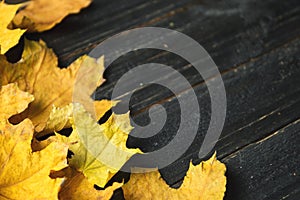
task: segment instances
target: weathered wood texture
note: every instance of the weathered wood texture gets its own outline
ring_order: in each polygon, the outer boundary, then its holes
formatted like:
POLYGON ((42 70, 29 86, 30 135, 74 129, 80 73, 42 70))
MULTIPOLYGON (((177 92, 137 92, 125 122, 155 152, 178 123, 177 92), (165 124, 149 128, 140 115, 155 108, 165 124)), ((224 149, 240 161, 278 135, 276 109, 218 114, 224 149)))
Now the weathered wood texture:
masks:
POLYGON ((223 159, 227 166, 228 170, 227 174, 228 180, 228 189, 226 199, 299 199, 300 195, 300 189, 299 185, 300 181, 299 176, 300 171, 299 166, 300 153, 299 146, 300 141, 299 137, 300 125, 300 120, 297 120, 273 133, 269 136, 252 144, 251 144, 223 159))
MULTIPOLYGON (((197 41, 207 50, 218 66, 225 84, 227 99, 227 115, 224 129, 215 149, 218 153, 218 157, 227 164, 228 170, 227 174, 228 178, 227 190, 225 199, 296 199, 300 199, 300 189, 299 169, 300 159, 299 138, 300 126, 299 122, 300 112, 300 36, 300 0, 274 1, 270 0, 262 1, 249 0, 235 1, 165 0, 147 1, 143 0, 117 1, 94 0, 93 4, 77 15, 69 16, 53 29, 41 34, 27 34, 27 38, 36 39, 42 38, 58 54, 61 66, 65 66, 79 56, 88 52, 105 39, 124 30, 136 27, 153 26, 169 28, 183 32, 197 41)), ((191 147, 180 159, 161 171, 162 175, 170 185, 178 186, 184 175, 190 158, 196 163, 200 162, 197 155, 207 129, 210 117, 210 101, 207 88, 202 78, 191 65, 181 58, 171 53, 155 50, 139 50, 127 54, 115 61, 105 73, 107 81, 103 86, 96 91, 96 98, 110 98, 112 90, 120 77, 129 70, 140 64, 154 62, 165 64, 171 66, 183 75, 189 81, 193 88, 174 94, 167 89, 157 85, 146 85, 134 93, 131 102, 131 113, 137 124, 149 124, 148 110, 152 105, 159 103, 165 107, 168 113, 166 125, 160 133, 149 139, 139 139, 131 137, 128 142, 129 147, 139 147, 145 151, 152 151, 167 144, 176 133, 180 120, 180 110, 176 96, 185 96, 193 90, 198 94, 198 99, 201 110, 201 121, 197 136, 191 147)), ((122 199, 121 192, 115 194, 114 199, 122 199)), ((180 84, 175 79, 173 84, 180 84)), ((145 42, 152 38, 144 38, 145 42)))

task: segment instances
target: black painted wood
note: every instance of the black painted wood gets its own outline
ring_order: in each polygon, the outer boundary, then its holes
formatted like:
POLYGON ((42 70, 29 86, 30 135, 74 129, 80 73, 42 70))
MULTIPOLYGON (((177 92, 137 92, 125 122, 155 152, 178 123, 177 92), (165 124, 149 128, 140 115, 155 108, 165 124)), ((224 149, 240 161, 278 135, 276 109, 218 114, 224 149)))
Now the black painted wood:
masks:
MULTIPOLYGON (((296 19, 292 20, 288 17, 284 21, 282 15, 288 15, 285 8, 277 12, 277 17, 283 21, 269 22, 272 25, 266 26, 263 32, 261 22, 245 24, 244 19, 237 14, 229 16, 222 21, 219 20, 224 16, 217 16, 209 18, 203 17, 199 12, 195 14, 189 10, 180 13, 188 13, 193 16, 186 19, 186 23, 202 16, 202 20, 195 22, 191 28, 177 28, 181 31, 190 35, 204 46, 218 65, 221 72, 225 72, 241 64, 259 56, 291 40, 298 35, 300 30, 297 28, 291 30, 290 35, 285 36, 281 33, 286 32, 286 27, 292 26, 296 27, 297 19, 300 15, 296 15, 296 19), (209 33, 212 31, 210 26, 217 23, 218 32, 212 39, 209 33), (199 30, 199 24, 203 24, 203 31, 199 30), (228 28, 229 22, 233 28, 228 28), (274 43, 274 37, 279 38, 274 43), (278 26, 279 22, 283 25, 278 26)), ((187 62, 177 56, 171 54, 158 51, 148 51, 142 51, 134 52, 118 60, 110 67, 106 73, 107 81, 97 92, 97 98, 109 98, 115 83, 124 73, 138 65, 150 62, 156 62, 165 64, 173 67, 181 73, 193 85, 197 85, 203 81, 200 75, 196 72, 192 66, 189 66, 187 62)), ((161 100, 166 98, 170 98, 172 94, 165 90, 156 90, 151 86, 145 86, 142 93, 136 93, 132 100, 137 99, 132 104, 132 112, 137 112, 148 107, 161 100)), ((299 12, 298 8, 293 8, 294 10, 291 15, 299 12)), ((265 17, 262 13, 257 19, 265 17)), ((156 25, 164 27, 163 23, 156 25)), ((294 6, 292 4, 288 6, 294 6)))
MULTIPOLYGON (((299 58, 298 60, 300 40, 296 40, 282 48, 265 55, 254 61, 241 66, 223 75, 227 96, 227 113, 225 126, 221 136, 215 148, 218 152, 220 158, 226 156, 248 144, 266 137, 271 133, 299 118, 300 114, 300 92, 299 87, 300 83, 299 58)), ((184 175, 190 159, 194 159, 198 163, 197 154, 207 130, 210 118, 210 101, 208 92, 205 85, 201 84, 193 89, 198 95, 198 100, 201 110, 201 118, 198 133, 193 144, 183 157, 165 169, 161 170, 163 175, 171 185, 181 179, 184 175)), ((165 127, 156 136, 149 139, 139 139, 129 138, 129 146, 142 148, 145 151, 152 151, 167 144, 172 137, 176 134, 180 121, 180 108, 175 97, 162 104, 168 112, 168 118, 165 127)), ((134 117, 135 120, 143 125, 149 123, 146 111, 134 117)), ((189 90, 179 95, 183 98, 191 91, 189 90)), ((190 127, 187 125, 186 130, 188 131, 190 127)))
MULTIPOLYGON (((93 4, 79 14, 69 16, 52 30, 39 34, 26 34, 26 37, 33 39, 43 39, 58 55, 61 66, 65 66, 81 55, 87 53, 103 40, 117 33, 134 27, 153 26, 169 28, 185 33, 197 41, 207 50, 218 66, 223 78, 227 95, 227 117, 223 132, 215 148, 219 158, 227 164, 228 185, 225 199, 300 199, 299 170, 300 87, 300 36, 300 4, 298 0, 277 1, 273 0, 259 1, 252 0, 234 1, 182 0, 178 1, 168 0, 147 1, 143 0, 120 0, 116 1, 94 0, 93 4)), ((197 154, 207 129, 210 117, 210 101, 207 88, 201 76, 183 59, 171 53, 155 50, 139 50, 127 54, 115 61, 105 73, 106 83, 96 91, 96 99, 109 98, 116 82, 124 73, 138 65, 151 62, 162 63, 171 66, 183 75, 193 87, 175 94, 163 87, 156 85, 146 85, 134 93, 131 100, 131 113, 136 123, 145 125, 149 123, 148 110, 152 105, 159 103, 165 107, 169 115, 162 131, 152 138, 144 139, 129 138, 128 147, 139 147, 145 151, 152 151, 167 144, 175 136, 180 120, 180 110, 176 96, 182 98, 193 90, 196 92, 201 110, 201 121, 197 135, 191 147, 174 163, 161 171, 163 177, 171 186, 179 186, 187 168, 189 160, 199 164, 197 154)), ((122 199, 122 194, 119 190, 112 199, 122 199)), ((144 37, 140 42, 151 42, 152 38, 144 37)), ((172 84, 181 84, 175 78, 172 84)), ((171 75, 161 79, 169 79, 171 75)))
POLYGON ((281 199, 299 199, 300 195, 300 167, 299 169, 300 151, 299 147, 300 141, 300 120, 297 120, 273 133, 268 137, 256 142, 225 158, 223 160, 227 166, 227 174, 228 180, 226 198, 224 199, 262 199, 266 200, 281 199))

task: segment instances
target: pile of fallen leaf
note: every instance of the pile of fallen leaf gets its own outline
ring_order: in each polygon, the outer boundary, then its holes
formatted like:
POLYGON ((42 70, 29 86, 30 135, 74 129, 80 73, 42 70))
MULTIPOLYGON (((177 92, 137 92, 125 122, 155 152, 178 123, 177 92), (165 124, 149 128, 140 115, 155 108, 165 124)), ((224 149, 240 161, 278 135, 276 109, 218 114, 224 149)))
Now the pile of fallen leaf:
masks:
MULTIPOLYGON (((94 115, 84 104, 72 102, 75 79, 79 69, 84 63, 85 67, 104 72, 104 58, 95 59, 87 56, 80 57, 68 67, 63 69, 59 68, 57 58, 53 51, 47 47, 43 41, 38 42, 25 39, 24 49, 20 60, 15 63, 10 63, 4 54, 12 47, 18 44, 20 37, 27 31, 44 31, 51 28, 69 14, 78 12, 90 4, 92 0, 62 0, 53 2, 48 0, 32 0, 23 4, 9 5, 0 1, 0 146, 0 199, 110 199, 114 190, 122 187, 126 199, 201 199, 214 200, 223 199, 226 181, 225 172, 225 165, 219 162, 215 156, 195 166, 191 163, 180 189, 170 188, 161 177, 158 171, 148 173, 132 174, 128 182, 115 182, 106 187, 108 182, 134 154, 143 153, 138 149, 127 149, 126 144, 129 132, 133 129, 130 125, 129 114, 112 114, 108 120, 101 125, 97 123, 100 118, 117 103, 109 100, 94 101, 89 97, 96 88, 90 88, 80 95, 87 96, 94 107, 94 115), (95 149, 97 156, 91 154, 79 136, 78 131, 91 142, 88 149, 95 149), (60 131, 68 128, 73 131, 67 135, 60 135, 60 131), (114 162, 113 168, 104 163, 114 162), (105 189, 98 191, 96 185, 105 189), (72 152, 72 156, 68 156, 68 152, 72 152)), ((99 86, 103 83, 104 79, 100 78, 95 87, 99 86)))

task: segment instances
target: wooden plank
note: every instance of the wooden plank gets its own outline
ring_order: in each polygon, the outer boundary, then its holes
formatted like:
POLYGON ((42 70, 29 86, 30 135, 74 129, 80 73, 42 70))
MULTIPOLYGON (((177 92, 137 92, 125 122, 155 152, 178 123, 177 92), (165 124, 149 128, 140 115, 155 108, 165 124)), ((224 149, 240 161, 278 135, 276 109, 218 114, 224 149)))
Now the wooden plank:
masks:
MULTIPOLYGON (((265 138, 247 146, 240 150, 231 154, 221 160, 227 165, 227 170, 226 174, 227 178, 227 189, 224 200, 237 200, 241 199, 245 200, 260 199, 268 200, 279 199, 298 200, 300 196, 300 167, 299 169, 300 151, 299 147, 300 139, 300 120, 291 123, 265 138)), ((121 190, 117 190, 112 199, 119 200, 124 198, 121 190)))
POLYGON ((300 196, 300 170, 299 166, 300 156, 300 151, 299 147, 300 141, 300 119, 274 132, 272 135, 246 147, 223 159, 223 160, 227 166, 227 175, 228 179, 226 197, 225 199, 241 199, 245 200, 250 199, 263 199, 267 200, 276 199, 283 199, 298 200, 300 196))
MULTIPOLYGON (((232 69, 237 66, 268 52, 277 47, 278 48, 287 42, 300 34, 300 29, 296 28, 299 20, 299 7, 291 8, 289 12, 285 12, 290 8, 285 9, 279 10, 274 18, 269 21, 270 25, 263 28, 261 22, 257 21, 250 24, 245 23, 243 18, 236 14, 224 17, 222 16, 217 16, 209 18, 203 16, 198 12, 181 12, 178 14, 178 18, 183 19, 182 23, 190 21, 194 22, 181 31, 192 36, 207 50, 215 61, 222 73, 232 69), (212 34, 211 23, 216 30, 212 34), (288 29, 290 34, 283 34, 288 29), (191 15, 190 18, 184 17, 184 15, 191 15)), ((172 54, 159 51, 148 51, 134 52, 116 61, 106 73, 107 81, 97 92, 97 98, 110 98, 112 90, 116 82, 124 73, 138 65, 151 62, 158 63, 162 63, 171 66, 183 75, 193 85, 203 82, 202 78, 189 63, 172 54)), ((143 92, 134 94, 137 101, 132 103, 132 112, 137 112, 165 98, 169 98, 172 94, 166 90, 160 89, 154 90, 152 86, 144 86, 143 92)), ((260 17, 266 17, 262 13, 260 17)), ((294 5, 291 2, 290 6, 294 5)))
MULTIPOLYGON (((222 161, 226 164, 227 168, 226 177, 227 175, 227 190, 225 194, 225 200, 241 199, 245 200, 260 199, 268 200, 279 199, 298 200, 300 196, 300 167, 299 169, 300 151, 299 147, 300 139, 300 120, 293 122, 264 138, 254 143, 250 144, 239 150, 223 158, 222 161)), ((115 192, 113 199, 124 199, 121 190, 115 192)), ((175 186, 180 186, 180 183, 175 186)))
MULTIPOLYGON (((284 48, 275 50, 267 54, 252 62, 240 66, 235 70, 222 75, 227 93, 227 115, 224 129, 216 147, 218 154, 221 158, 239 149, 248 144, 261 139, 265 137, 289 123, 299 118, 300 114, 300 91, 298 85, 300 85, 299 74, 300 76, 299 60, 297 56, 299 52, 300 39, 288 43, 284 48)), ((209 123, 210 115, 210 101, 206 86, 202 84, 194 88, 195 92, 198 94, 198 101, 201 108, 201 115, 200 126, 194 142, 187 152, 176 162, 161 171, 169 184, 174 184, 184 176, 189 160, 194 158, 195 162, 200 162, 197 156, 209 123)), ((138 139, 130 137, 127 144, 131 147, 139 147, 145 151, 152 151, 166 145, 173 138, 177 131, 180 121, 180 109, 176 97, 161 104, 166 108, 168 115, 167 121, 163 129, 154 137, 143 139, 138 139)), ((150 122, 148 116, 147 111, 134 116, 135 122, 141 125, 146 125, 150 122)), ((180 94, 182 99, 190 91, 180 94)), ((190 104, 189 99, 185 103, 190 104)), ((185 130, 189 131, 188 125, 185 130)))

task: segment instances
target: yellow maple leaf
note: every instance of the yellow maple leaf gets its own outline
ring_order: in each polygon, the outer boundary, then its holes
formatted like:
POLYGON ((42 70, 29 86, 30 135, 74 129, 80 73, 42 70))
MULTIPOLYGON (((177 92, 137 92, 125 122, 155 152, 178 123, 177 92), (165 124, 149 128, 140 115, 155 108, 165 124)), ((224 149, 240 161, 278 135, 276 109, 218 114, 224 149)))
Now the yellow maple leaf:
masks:
POLYGON ((31 0, 26 4, 24 9, 20 10, 14 18, 12 23, 12 27, 25 28, 32 32, 35 31, 41 32, 50 29, 58 23, 60 23, 67 15, 77 13, 83 8, 89 6, 92 0, 51 0, 53 1, 45 0, 31 0))
POLYGON ((87 177, 88 181, 101 187, 104 187, 111 177, 118 172, 128 159, 137 153, 143 153, 138 149, 128 149, 126 146, 128 135, 132 128, 130 124, 129 114, 118 115, 114 114, 103 124, 99 125, 95 119, 79 104, 75 104, 73 109, 74 113, 70 120, 72 125, 73 131, 69 137, 60 136, 63 141, 70 145, 69 149, 75 154, 68 160, 71 167, 83 173, 85 177, 87 177))
POLYGON ((66 179, 63 183, 59 192, 59 199, 62 200, 92 200, 96 199, 101 200, 109 200, 113 194, 114 190, 118 189, 119 188, 124 184, 122 183, 115 182, 112 184, 113 185, 108 187, 103 190, 97 190, 94 188, 94 184, 90 183, 84 176, 83 174, 77 171, 70 168, 65 168, 65 169, 58 172, 53 172, 52 171, 51 176, 56 178, 59 177, 66 177, 66 179))
MULTIPOLYGON (((82 56, 75 61, 67 68, 62 69, 58 68, 58 63, 56 55, 54 54, 52 50, 47 48, 44 42, 38 42, 25 40, 25 44, 24 51, 22 55, 22 59, 18 62, 13 64, 8 62, 5 57, 0 55, 0 85, 4 85, 9 83, 16 82, 21 90, 26 91, 34 95, 35 99, 29 106, 28 109, 12 119, 15 124, 25 118, 29 118, 33 123, 35 127, 35 131, 40 132, 44 129, 53 105, 60 107, 67 105, 74 99, 73 90, 77 84, 77 93, 75 97, 80 102, 82 101, 84 105, 92 105, 97 108, 98 106, 96 102, 95 105, 90 97, 94 89, 101 84, 104 80, 101 76, 104 70, 104 59, 102 56, 99 60, 86 56, 82 56), (76 83, 75 82, 79 70, 87 70, 86 76, 78 77, 76 83), (83 89, 80 88, 82 84, 83 89)), ((88 110, 92 108, 87 108, 88 110)))
POLYGON ((0 0, 0 54, 2 54, 6 53, 9 49, 17 44, 20 38, 26 30, 17 29, 13 30, 11 30, 7 28, 11 21, 14 17, 16 12, 20 6, 20 4, 18 5, 9 5, 0 0))
POLYGON ((222 200, 226 189, 226 178, 224 174, 226 170, 225 165, 217 160, 215 153, 209 160, 201 162, 199 165, 195 166, 191 163, 189 169, 185 178, 180 188, 176 189, 170 188, 160 176, 160 172, 156 171, 144 174, 140 173, 131 174, 129 182, 122 187, 124 192, 125 199, 132 200, 148 199, 155 200, 165 199, 180 200, 184 199, 197 200, 222 200))
POLYGON ((62 168, 66 167, 67 145, 59 141, 53 142, 41 151, 32 152, 31 147, 31 142, 34 132, 34 128, 30 120, 26 119, 17 125, 13 125, 8 122, 8 118, 12 115, 21 112, 33 99, 32 95, 17 88, 16 84, 11 84, 2 86, 0 94, 1 105, 0 108, 0 113, 5 113, 0 116, 1 125, 0 130, 0 200, 13 199, 26 199, 30 200, 37 199, 57 199, 59 189, 62 179, 51 179, 49 176, 51 170, 59 170, 62 168))

